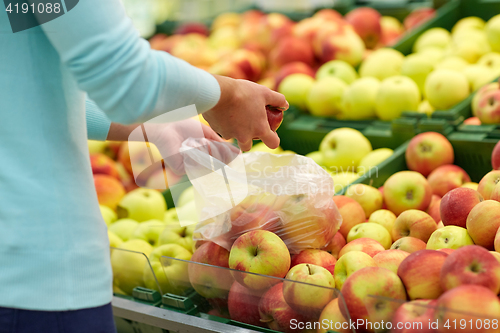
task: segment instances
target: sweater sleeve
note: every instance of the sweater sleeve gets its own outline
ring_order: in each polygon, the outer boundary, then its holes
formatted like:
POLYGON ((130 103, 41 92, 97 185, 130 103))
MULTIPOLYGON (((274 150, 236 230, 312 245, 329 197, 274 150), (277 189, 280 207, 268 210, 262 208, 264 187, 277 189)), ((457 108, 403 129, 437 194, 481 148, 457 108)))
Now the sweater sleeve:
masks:
POLYGON ((90 99, 94 101, 111 121, 127 124, 142 122, 169 111, 194 104, 199 114, 215 106, 220 97, 220 87, 216 79, 210 74, 164 52, 151 50, 148 42, 141 38, 126 14, 120 0, 85 0, 80 2, 66 14, 40 26, 58 53, 63 64, 70 70, 80 89, 87 92, 90 99))
POLYGON ((111 123, 109 119, 99 108, 92 100, 86 99, 86 118, 88 139, 93 140, 102 141, 106 140, 110 129, 111 123))

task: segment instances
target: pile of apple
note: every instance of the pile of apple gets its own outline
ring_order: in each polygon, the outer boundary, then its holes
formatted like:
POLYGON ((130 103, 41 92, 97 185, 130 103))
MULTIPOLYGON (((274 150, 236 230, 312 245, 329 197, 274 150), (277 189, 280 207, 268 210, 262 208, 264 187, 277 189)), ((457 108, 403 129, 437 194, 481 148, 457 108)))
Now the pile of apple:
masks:
POLYGON ((434 16, 434 10, 426 8, 416 10, 405 19, 404 26, 397 20, 391 17, 382 17, 376 10, 369 8, 358 8, 347 14, 345 18, 333 9, 322 9, 310 17, 295 23, 283 14, 275 13, 265 14, 257 10, 251 10, 241 14, 233 13, 225 13, 218 16, 214 21, 209 32, 207 27, 199 23, 187 23, 180 26, 171 37, 160 33, 150 39, 152 48, 165 51, 211 73, 255 81, 275 89, 284 77, 292 73, 305 73, 313 76, 319 65, 334 59, 343 60, 355 67, 371 49, 393 45, 402 35, 406 29, 410 30, 434 16))
POLYGON ((471 107, 473 116, 463 122, 470 125, 493 124, 500 124, 500 86, 498 82, 494 82, 480 88, 473 98, 471 103, 471 107))
MULTIPOLYGON (((345 196, 337 196, 333 198, 343 218, 343 223, 328 245, 320 249, 307 249, 297 254, 290 254, 284 242, 275 234, 266 230, 251 231, 238 237, 229 252, 212 242, 203 243, 193 254, 192 261, 243 271, 248 274, 220 269, 218 274, 203 272, 203 265, 189 274, 190 284, 224 315, 235 320, 284 332, 292 332, 310 329, 320 332, 328 331, 321 323, 328 322, 329 328, 338 332, 353 332, 347 320, 364 323, 356 329, 360 332, 421 332, 449 332, 455 323, 461 323, 463 332, 488 332, 484 325, 500 319, 500 254, 494 250, 500 251, 500 184, 500 170, 491 171, 478 183, 472 183, 464 170, 453 164, 454 152, 449 140, 437 133, 429 132, 418 135, 410 142, 406 154, 409 171, 401 171, 390 177, 380 189, 362 184, 351 186, 345 196), (340 302, 332 288, 340 289, 345 303, 340 302), (247 273, 254 273, 287 279, 283 281, 247 273), (421 327, 414 330, 396 328, 406 323, 407 327, 421 327), (208 282, 210 289, 203 288, 208 282)), ((492 154, 493 168, 500 167, 500 143, 492 154)))

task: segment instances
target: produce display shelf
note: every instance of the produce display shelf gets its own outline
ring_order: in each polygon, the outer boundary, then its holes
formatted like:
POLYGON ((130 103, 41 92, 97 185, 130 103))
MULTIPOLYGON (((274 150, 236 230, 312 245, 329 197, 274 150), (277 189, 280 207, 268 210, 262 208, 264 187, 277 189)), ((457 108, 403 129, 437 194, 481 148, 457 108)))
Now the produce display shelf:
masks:
MULTIPOLYGON (((425 31, 432 28, 440 27, 450 31, 457 22, 464 17, 477 16, 485 20, 489 19, 500 12, 500 0, 450 0, 437 10, 436 16, 403 36, 403 38, 393 47, 404 54, 410 54, 414 43, 425 31)), ((472 116, 471 109, 471 103, 474 93, 464 100, 448 110, 436 110, 431 116, 432 119, 441 119, 445 120, 441 129, 436 130, 442 133, 447 131, 446 127, 449 125, 455 127, 459 126, 466 119, 472 116)), ((421 120, 427 117, 425 115, 414 111, 407 111, 403 113, 403 117, 415 118, 421 120)))
POLYGON ((413 10, 417 8, 428 7, 434 7, 434 1, 430 0, 393 0, 389 1, 371 0, 355 0, 355 7, 365 7, 365 6, 373 8, 380 12, 384 16, 391 16, 396 18, 402 22, 413 10))

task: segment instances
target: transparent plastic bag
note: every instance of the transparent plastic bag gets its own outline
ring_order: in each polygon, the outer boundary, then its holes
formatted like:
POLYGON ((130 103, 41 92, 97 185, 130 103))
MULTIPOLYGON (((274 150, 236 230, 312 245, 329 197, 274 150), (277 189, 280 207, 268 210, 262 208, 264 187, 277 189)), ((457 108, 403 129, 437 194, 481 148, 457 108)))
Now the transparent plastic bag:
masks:
POLYGON ((342 218, 333 200, 334 190, 333 181, 330 175, 310 158, 294 154, 278 155, 261 152, 241 153, 228 144, 201 139, 188 139, 183 144, 181 150, 187 175, 194 187, 197 212, 200 219, 195 229, 194 236, 195 240, 210 240, 229 250, 234 242, 240 235, 253 230, 266 230, 276 233, 285 243, 292 254, 308 248, 322 248, 328 245, 342 224, 342 218))

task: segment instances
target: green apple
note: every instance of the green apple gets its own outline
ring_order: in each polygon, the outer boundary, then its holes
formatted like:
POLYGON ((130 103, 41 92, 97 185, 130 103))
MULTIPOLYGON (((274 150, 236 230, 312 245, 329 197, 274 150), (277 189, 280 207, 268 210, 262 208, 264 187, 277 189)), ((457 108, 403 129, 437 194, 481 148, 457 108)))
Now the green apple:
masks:
POLYGON ((103 205, 99 205, 100 211, 103 218, 105 222, 108 227, 114 222, 117 220, 117 215, 112 209, 108 207, 103 205))
POLYGON ((121 244, 118 248, 114 249, 111 255, 111 264, 113 272, 114 284, 126 294, 131 296, 132 292, 135 287, 145 287, 143 276, 144 267, 149 263, 147 258, 153 249, 149 243, 139 239, 132 239, 121 244))
POLYGON ((119 247, 123 242, 123 240, 118 236, 114 233, 108 230, 108 237, 110 245, 110 247, 119 247))
POLYGON ((139 222, 145 221, 153 219, 162 220, 167 207, 164 197, 159 191, 151 189, 139 188, 128 192, 121 200, 117 208, 118 218, 130 218, 139 222))
POLYGON ((134 231, 132 235, 132 239, 140 239, 146 241, 154 247, 158 245, 159 236, 167 227, 165 223, 161 220, 152 220, 140 223, 138 227, 134 231))
POLYGON ((368 185, 362 184, 354 184, 347 189, 345 196, 353 199, 359 203, 363 209, 367 217, 371 215, 375 211, 381 209, 383 205, 383 198, 381 193, 378 189, 368 185))
POLYGON ((472 29, 462 29, 452 34, 452 44, 451 51, 460 51, 454 55, 462 56, 465 59, 471 63, 477 62, 480 57, 489 52, 491 52, 491 48, 488 41, 486 33, 482 30, 472 29), (466 50, 468 44, 472 50, 466 50), (469 58, 470 55, 473 55, 473 58, 469 58))
POLYGON ((347 171, 354 172, 359 163, 368 153, 372 151, 372 147, 370 141, 360 132, 354 129, 348 128, 341 128, 333 130, 326 135, 321 142, 319 149, 323 155, 323 163, 333 171, 332 168, 337 168, 337 172, 347 171))
POLYGON ((351 274, 363 268, 368 267, 376 267, 377 265, 373 258, 369 255, 364 252, 360 251, 350 251, 341 256, 336 263, 334 269, 335 286, 337 289, 341 289, 344 283, 348 278, 351 274))
POLYGON ((484 29, 486 25, 486 22, 482 19, 478 17, 474 16, 470 16, 461 19, 456 23, 452 29, 452 34, 456 34, 458 32, 462 30, 469 30, 471 29, 480 31, 484 29))
POLYGON ((386 209, 381 209, 374 212, 370 215, 369 216, 368 222, 371 222, 379 224, 385 228, 386 228, 389 233, 392 234, 392 230, 394 226, 397 217, 394 213, 386 209))
POLYGON ((422 95, 424 94, 425 81, 427 77, 434 69, 434 62, 423 54, 417 53, 406 56, 401 68, 401 75, 406 76, 412 79, 417 85, 422 95))
POLYGON ((418 109, 418 106, 421 100, 421 95, 417 84, 411 79, 405 76, 396 76, 385 79, 382 83, 377 96, 376 105, 376 113, 379 118, 383 120, 391 120, 400 117, 403 111, 414 111, 418 109))
POLYGON ((310 89, 306 101, 307 107, 311 115, 327 117, 333 117, 342 112, 341 104, 343 95, 348 86, 345 82, 338 78, 334 77, 326 77, 315 82, 310 89))
POLYGON ((468 233, 467 229, 457 226, 449 225, 442 228, 438 229, 432 233, 427 243, 426 249, 435 250, 444 248, 457 249, 464 246, 469 245, 475 245, 472 239, 468 233))
MULTIPOLYGON (((487 67, 483 65, 474 64, 467 66, 463 71, 463 72, 469 82, 471 89, 471 91, 475 91, 477 89, 477 85, 480 83, 476 84, 475 83, 476 81, 480 82, 484 80, 484 78, 489 78, 491 74, 491 70, 487 67)), ((484 84, 480 85, 483 86, 484 84)), ((492 80, 489 81, 491 82, 492 80)))
POLYGON ((366 156, 362 158, 356 170, 358 174, 362 175, 366 173, 373 172, 377 172, 377 166, 388 158, 393 155, 393 150, 388 148, 381 148, 374 150, 366 155, 366 156))
POLYGON ((183 226, 179 233, 178 230, 173 230, 168 227, 164 229, 160 236, 158 240, 158 245, 169 244, 178 244, 191 252, 194 246, 193 233, 196 225, 191 225, 184 228, 183 226))
MULTIPOLYGON (((190 186, 183 191, 179 197, 176 203, 177 206, 179 207, 183 206, 188 203, 192 201, 194 201, 195 191, 193 186, 190 186)), ((170 210, 173 208, 169 209, 170 210)))
POLYGON ((332 274, 326 268, 313 264, 303 263, 292 267, 286 276, 283 286, 283 295, 288 305, 297 312, 313 316, 318 315, 322 310, 334 297, 335 280, 332 274))
POLYGON ((401 69, 404 59, 404 55, 400 52, 396 50, 388 48, 382 48, 377 50, 372 53, 364 60, 359 69, 360 77, 374 77, 382 81, 383 80, 390 77, 400 75, 401 69))
POLYGON ((414 44, 413 49, 414 52, 419 52, 429 47, 436 47, 444 49, 451 43, 451 36, 450 32, 442 28, 436 27, 438 28, 432 28, 426 31, 421 35, 418 38, 414 44))
POLYGON ((331 60, 322 65, 316 72, 316 79, 319 80, 326 77, 334 77, 338 78, 342 80, 349 85, 353 83, 358 77, 356 70, 348 63, 344 61, 340 60, 331 60))
POLYGON ((166 244, 158 247, 151 252, 149 256, 150 266, 145 264, 143 271, 143 279, 146 287, 161 292, 162 294, 169 293, 180 295, 186 290, 191 287, 189 280, 188 269, 188 263, 187 261, 191 259, 192 253, 181 246, 176 244, 166 244))
POLYGON ((88 145, 89 154, 102 153, 105 151, 108 145, 108 142, 104 141, 89 140, 87 141, 88 145))
POLYGON ((439 69, 431 73, 426 80, 425 89, 425 94, 431 105, 437 110, 445 110, 449 109, 469 96, 470 89, 469 88, 469 83, 466 77, 463 73, 447 69, 439 69))
POLYGON ((442 69, 453 70, 453 71, 462 72, 469 64, 467 61, 460 57, 456 56, 449 56, 451 57, 447 57, 434 66, 436 70, 442 69))
POLYGON ((343 113, 341 119, 347 119, 358 120, 376 118, 375 109, 375 105, 376 99, 380 85, 380 81, 376 78, 372 77, 365 77, 355 81, 344 92, 342 104, 343 113))
POLYGON ((418 112, 420 113, 424 113, 429 117, 431 117, 432 114, 435 110, 428 100, 424 100, 422 101, 421 101, 418 107, 418 112))
POLYGON ((481 57, 476 64, 485 66, 491 69, 499 69, 500 67, 500 53, 496 52, 490 52, 481 57))
POLYGON ((123 241, 127 241, 132 238, 132 236, 135 230, 139 225, 139 223, 138 222, 131 219, 120 219, 116 221, 116 222, 109 226, 108 230, 112 232, 122 239, 123 241))
POLYGON ((488 39, 488 40, 493 51, 500 52, 500 15, 496 15, 489 20, 486 25, 486 32, 488 39))
POLYGON ((334 189, 336 193, 340 192, 350 184, 357 180, 360 176, 356 173, 352 172, 341 172, 337 173, 331 173, 331 175, 334 185, 334 189))
POLYGON ((386 250, 391 248, 392 243, 392 239, 391 235, 385 227, 379 224, 372 222, 367 222, 356 225, 349 232, 347 238, 348 243, 356 239, 363 238, 370 238, 375 240, 379 242, 386 250))
POLYGON ((304 111, 306 108, 306 101, 309 91, 313 85, 315 81, 311 76, 304 74, 300 73, 296 73, 287 76, 280 84, 278 88, 279 92, 284 95, 289 104, 296 106, 304 111))

